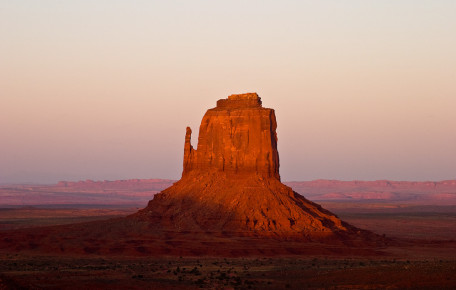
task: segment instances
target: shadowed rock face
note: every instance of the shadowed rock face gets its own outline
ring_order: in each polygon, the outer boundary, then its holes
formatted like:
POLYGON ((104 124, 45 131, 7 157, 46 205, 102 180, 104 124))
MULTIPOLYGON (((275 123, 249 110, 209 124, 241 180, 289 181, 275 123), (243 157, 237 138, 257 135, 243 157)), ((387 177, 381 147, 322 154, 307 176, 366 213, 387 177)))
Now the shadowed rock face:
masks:
POLYGON ((256 93, 247 93, 249 94, 232 95, 225 99, 219 100, 216 107, 207 111, 202 120, 199 133, 198 146, 196 151, 190 143, 192 130, 187 128, 185 140, 183 177, 193 171, 203 173, 210 171, 219 171, 231 174, 258 174, 268 177, 272 177, 280 180, 279 169, 279 160, 277 148, 276 120, 274 110, 262 107, 261 100, 256 93))
POLYGON ((217 107, 208 110, 202 119, 197 149, 191 145, 191 129, 187 128, 185 139, 183 170, 182 178, 172 186, 157 194, 144 210, 140 211, 133 217, 149 220, 156 230, 162 230, 168 232, 200 232, 222 234, 232 236, 255 236, 298 239, 305 240, 360 236, 361 231, 343 222, 332 213, 309 201, 280 182, 276 129, 277 125, 274 110, 262 107, 261 100, 255 92, 230 96, 217 102, 217 107))

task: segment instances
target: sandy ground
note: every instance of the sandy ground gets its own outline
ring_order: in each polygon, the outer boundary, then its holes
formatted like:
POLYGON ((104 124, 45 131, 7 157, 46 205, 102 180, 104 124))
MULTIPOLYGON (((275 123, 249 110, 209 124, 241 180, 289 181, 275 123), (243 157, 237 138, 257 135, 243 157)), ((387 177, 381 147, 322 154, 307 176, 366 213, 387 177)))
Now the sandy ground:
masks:
POLYGON ((39 256, 6 255, 1 257, 0 268, 0 289, 197 289, 201 288, 212 289, 414 289, 451 289, 456 287, 456 261, 440 260, 367 259, 333 259, 326 257, 222 259, 223 258, 143 258, 139 259, 95 257, 91 258, 70 258, 39 256))
MULTIPOLYGON (((359 227, 372 230, 394 239, 398 238, 402 243, 383 249, 383 255, 361 257, 363 256, 312 254, 290 257, 259 257, 237 258, 193 257, 157 257, 146 255, 141 257, 88 255, 84 256, 63 256, 48 254, 28 254, 24 252, 0 251, 0 289, 201 289, 396 289, 456 289, 456 232, 454 231, 455 215, 447 208, 434 209, 426 214, 423 209, 402 211, 358 209, 354 210, 334 206, 332 210, 345 220, 359 227)), ((0 210, 0 224, 4 229, 34 227, 104 219, 126 215, 135 211, 135 208, 48 209, 25 208, 19 209, 0 210)))

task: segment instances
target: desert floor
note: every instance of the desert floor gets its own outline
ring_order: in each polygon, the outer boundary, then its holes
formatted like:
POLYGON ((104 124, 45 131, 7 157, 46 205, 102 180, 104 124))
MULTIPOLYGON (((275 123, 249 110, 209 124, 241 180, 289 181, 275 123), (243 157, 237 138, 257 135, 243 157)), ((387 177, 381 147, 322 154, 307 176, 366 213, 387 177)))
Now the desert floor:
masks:
MULTIPOLYGON (((454 207, 419 207, 395 208, 372 205, 365 205, 354 208, 348 208, 344 204, 328 203, 322 205, 328 208, 353 225, 373 231, 401 241, 400 245, 391 246, 383 250, 383 255, 369 257, 312 255, 295 257, 258 257, 236 258, 200 257, 135 257, 113 256, 57 256, 0 251, 0 289, 159 289, 196 289, 200 288, 221 289, 372 289, 418 289, 456 289, 456 232, 454 228, 456 221, 456 212, 454 207)), ((62 224, 112 218, 135 212, 136 208, 28 208, 0 209, 0 236, 2 230, 62 224)))

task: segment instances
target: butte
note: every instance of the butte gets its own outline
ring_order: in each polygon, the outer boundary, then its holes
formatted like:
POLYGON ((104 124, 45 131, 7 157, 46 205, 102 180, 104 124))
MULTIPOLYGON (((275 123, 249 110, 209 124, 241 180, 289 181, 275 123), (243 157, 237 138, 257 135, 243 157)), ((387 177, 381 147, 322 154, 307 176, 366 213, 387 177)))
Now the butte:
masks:
POLYGON ((191 144, 191 128, 186 129, 182 178, 170 187, 155 195, 145 208, 130 216, 103 221, 10 231, 5 233, 0 241, 0 250, 27 252, 50 253, 60 255, 144 255, 231 256, 255 256, 333 254, 377 255, 379 247, 387 245, 385 239, 371 232, 359 229, 342 221, 335 215, 303 197, 281 182, 279 171, 279 155, 277 149, 276 119, 274 110, 262 107, 262 101, 255 92, 230 96, 217 102, 217 106, 207 111, 201 122, 197 150, 191 144))
POLYGON ((277 148, 276 118, 274 109, 262 107, 261 98, 255 93, 229 95, 227 99, 218 100, 216 107, 208 110, 201 121, 197 149, 190 144, 192 131, 188 126, 185 134, 183 169, 182 178, 172 186, 154 196, 146 208, 131 217, 146 220, 152 224, 159 230, 229 237, 270 237, 278 239, 308 241, 317 240, 322 241, 353 237, 366 233, 342 221, 335 215, 303 197, 281 182, 279 171, 279 156, 277 148))

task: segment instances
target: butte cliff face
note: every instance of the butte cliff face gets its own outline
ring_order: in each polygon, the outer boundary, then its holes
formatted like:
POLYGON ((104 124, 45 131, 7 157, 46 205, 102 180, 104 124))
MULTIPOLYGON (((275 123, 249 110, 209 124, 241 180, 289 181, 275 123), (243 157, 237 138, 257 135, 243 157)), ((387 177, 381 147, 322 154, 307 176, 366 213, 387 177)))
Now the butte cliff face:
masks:
POLYGON ((207 111, 202 120, 199 133, 197 151, 191 146, 191 129, 187 128, 185 140, 183 178, 192 172, 202 172, 215 171, 224 172, 230 175, 239 175, 258 174, 266 177, 272 177, 280 180, 279 169, 279 159, 277 150, 276 117, 273 109, 263 108, 261 100, 256 93, 238 95, 232 95, 225 99, 219 100, 216 107, 207 111))
POLYGON ((279 157, 277 149, 276 118, 273 109, 263 108, 261 100, 256 93, 230 95, 227 99, 218 100, 216 107, 208 110, 201 121, 197 149, 191 145, 191 129, 187 128, 185 137, 183 171, 182 178, 172 186, 158 194, 149 203, 147 207, 139 212, 135 217, 148 220, 159 230, 182 232, 201 232, 237 236, 255 236, 302 239, 328 238, 343 235, 356 235, 357 229, 343 222, 332 213, 309 201, 280 182, 279 167, 279 157))

